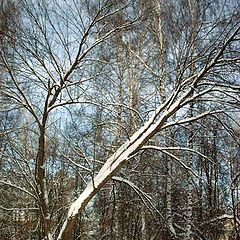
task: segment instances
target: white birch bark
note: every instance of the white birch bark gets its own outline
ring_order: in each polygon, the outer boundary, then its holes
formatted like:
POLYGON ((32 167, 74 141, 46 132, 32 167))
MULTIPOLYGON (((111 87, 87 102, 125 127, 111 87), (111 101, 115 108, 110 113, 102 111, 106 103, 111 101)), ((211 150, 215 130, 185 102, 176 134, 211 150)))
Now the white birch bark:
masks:
MULTIPOLYGON (((71 234, 75 221, 80 213, 99 190, 119 169, 137 153, 146 142, 158 132, 165 128, 165 124, 169 117, 176 113, 176 111, 186 105, 193 94, 198 83, 209 70, 214 67, 217 62, 221 57, 227 45, 231 42, 240 29, 238 27, 229 38, 225 42, 222 47, 211 61, 197 74, 184 81, 181 85, 176 88, 166 102, 156 109, 152 117, 127 141, 108 159, 94 179, 87 186, 76 201, 72 203, 68 212, 68 215, 62 227, 57 239, 60 240, 67 240, 71 234), (184 90, 181 95, 182 86, 191 81, 188 90, 184 90)), ((194 118, 190 118, 190 122, 194 120, 194 118)))
MULTIPOLYGON (((184 240, 189 240, 191 239, 192 231, 192 210, 193 201, 192 203, 193 191, 193 182, 192 184, 193 179, 191 174, 187 173, 187 184, 188 182, 187 191, 187 207, 185 215, 186 219, 185 225, 185 229, 184 240)), ((196 1, 194 0, 188 0, 188 2, 191 18, 192 25, 191 40, 192 47, 191 48, 192 52, 191 57, 191 59, 194 54, 196 46, 196 38, 195 40, 196 34, 196 30, 197 32, 196 25, 197 21, 196 16, 196 1)), ((189 123, 189 129, 188 146, 191 150, 193 147, 193 127, 192 123, 193 122, 189 123)), ((192 157, 193 157, 192 153, 188 153, 190 154, 187 154, 187 163, 188 167, 192 169, 192 157)), ((195 64, 193 60, 192 61, 190 67, 190 75, 194 75, 195 64)), ((189 115, 189 119, 193 117, 193 108, 194 104, 190 103, 189 115)))

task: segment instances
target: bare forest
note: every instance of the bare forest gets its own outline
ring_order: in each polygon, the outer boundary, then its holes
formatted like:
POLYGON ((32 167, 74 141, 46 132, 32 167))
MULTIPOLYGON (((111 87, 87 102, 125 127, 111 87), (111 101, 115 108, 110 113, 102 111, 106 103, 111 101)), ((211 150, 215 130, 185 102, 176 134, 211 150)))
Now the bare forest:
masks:
POLYGON ((240 6, 238 0, 0 0, 0 240, 240 240, 240 6))

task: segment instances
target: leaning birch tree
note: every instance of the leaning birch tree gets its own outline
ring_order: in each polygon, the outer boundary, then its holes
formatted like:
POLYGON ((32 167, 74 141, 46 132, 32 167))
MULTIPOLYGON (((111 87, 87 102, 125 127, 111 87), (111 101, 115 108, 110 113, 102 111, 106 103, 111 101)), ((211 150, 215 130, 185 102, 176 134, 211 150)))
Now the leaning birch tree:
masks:
MULTIPOLYGON (((224 110, 219 109, 210 110, 203 112, 191 117, 173 121, 169 121, 170 117, 180 110, 201 97, 207 96, 212 92, 216 91, 224 94, 223 91, 237 93, 239 90, 239 85, 234 85, 230 86, 223 83, 210 83, 206 81, 208 75, 217 67, 229 61, 239 61, 239 57, 227 59, 230 52, 228 52, 229 46, 237 39, 239 32, 239 25, 234 25, 227 35, 223 36, 222 43, 220 47, 211 51, 207 56, 206 63, 194 74, 180 82, 164 103, 154 110, 150 119, 119 148, 106 162, 95 177, 87 186, 76 201, 71 205, 66 219, 59 234, 58 239, 68 239, 71 235, 72 230, 79 213, 85 208, 88 203, 104 184, 116 174, 122 166, 124 164, 129 161, 141 150, 149 147, 158 149, 160 147, 154 146, 147 146, 147 141, 155 135, 163 130, 176 124, 180 125, 189 123, 197 120, 203 117, 219 113, 220 113, 224 110), (224 90, 223 88, 228 88, 224 90)), ((181 160, 177 160, 182 164, 187 168, 188 168, 181 160)))

